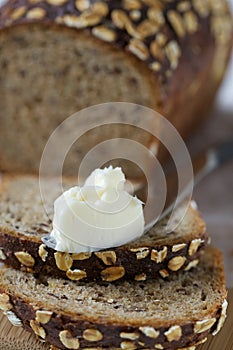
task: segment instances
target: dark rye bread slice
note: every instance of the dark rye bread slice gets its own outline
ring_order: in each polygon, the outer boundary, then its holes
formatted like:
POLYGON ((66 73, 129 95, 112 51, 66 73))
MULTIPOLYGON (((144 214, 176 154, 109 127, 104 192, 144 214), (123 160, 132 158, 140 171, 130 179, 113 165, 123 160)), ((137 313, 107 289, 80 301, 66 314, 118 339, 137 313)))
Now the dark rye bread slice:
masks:
MULTIPOLYGON (((0 11, 0 124, 0 169, 7 171, 37 171, 43 149, 48 138, 55 128, 67 117, 85 107, 100 103, 112 101, 131 102, 150 107, 160 112, 174 124, 182 135, 192 132, 194 126, 204 119, 206 109, 210 106, 225 71, 232 43, 232 28, 231 17, 226 1, 207 0, 168 1, 152 0, 104 0, 100 1, 92 0, 10 0, 0 11)), ((141 130, 111 125, 88 134, 89 138, 84 136, 72 150, 65 166, 66 172, 72 170, 90 148, 98 142, 109 138, 109 134, 113 137, 125 137, 129 136, 146 145, 151 142, 150 137, 141 130)), ((134 175, 139 177, 139 169, 135 169, 134 175)))
POLYGON ((223 324, 227 308, 225 281, 222 257, 217 249, 209 247, 197 268, 176 276, 170 276, 167 281, 160 279, 137 283, 133 281, 122 281, 115 284, 107 283, 75 283, 64 280, 50 278, 47 284, 42 284, 30 274, 8 268, 1 270, 0 281, 0 306, 14 324, 23 326, 26 330, 35 332, 40 338, 61 349, 96 349, 100 348, 121 349, 163 349, 167 350, 190 347, 204 342, 209 333, 217 333, 223 324))
MULTIPOLYGON (((49 210, 50 218, 46 215, 41 198, 38 177, 29 175, 7 176, 3 175, 0 196, 0 258, 5 264, 17 269, 34 273, 76 280, 93 281, 114 281, 120 279, 134 279, 138 281, 142 281, 148 278, 156 278, 160 276, 164 278, 177 271, 183 269, 187 270, 197 264, 201 252, 208 242, 208 236, 205 225, 198 211, 190 205, 184 218, 175 231, 168 234, 166 229, 167 219, 154 226, 147 234, 136 240, 120 247, 110 248, 100 252, 72 254, 57 252, 41 243, 41 237, 50 232, 52 228, 50 219, 53 215, 53 202, 60 194, 57 179, 53 178, 43 180, 43 188, 47 194, 47 200, 50 204, 49 210)), ((73 186, 77 183, 67 180, 66 187, 73 186)))

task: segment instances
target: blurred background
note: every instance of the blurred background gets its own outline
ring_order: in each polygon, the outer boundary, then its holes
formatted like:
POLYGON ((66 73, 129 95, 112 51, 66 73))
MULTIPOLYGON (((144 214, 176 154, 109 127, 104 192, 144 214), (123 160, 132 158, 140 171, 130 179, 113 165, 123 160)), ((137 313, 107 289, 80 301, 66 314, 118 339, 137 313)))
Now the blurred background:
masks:
MULTIPOLYGON (((194 198, 207 223, 207 228, 212 237, 212 242, 217 246, 224 251, 227 274, 227 282, 229 287, 233 287, 233 160, 226 165, 219 169, 214 173, 205 178, 194 190, 194 198)), ((189 141, 189 148, 191 152, 201 149, 204 145, 209 145, 216 142, 233 138, 233 59, 231 59, 231 64, 229 68, 227 76, 216 101, 214 109, 212 111, 212 116, 195 136, 189 141)))
MULTIPOLYGON (((233 160, 226 165, 219 169, 214 173, 205 178, 194 190, 194 198, 197 202, 199 208, 207 223, 208 232, 212 235, 212 240, 213 244, 219 247, 224 253, 228 287, 233 287, 233 160)), ((189 141, 189 148, 191 153, 201 150, 203 146, 207 146, 217 142, 233 138, 233 55, 231 59, 226 75, 211 113, 210 117, 204 125, 199 129, 197 134, 189 141)), ((233 0, 230 0, 232 12, 233 10, 233 0)))

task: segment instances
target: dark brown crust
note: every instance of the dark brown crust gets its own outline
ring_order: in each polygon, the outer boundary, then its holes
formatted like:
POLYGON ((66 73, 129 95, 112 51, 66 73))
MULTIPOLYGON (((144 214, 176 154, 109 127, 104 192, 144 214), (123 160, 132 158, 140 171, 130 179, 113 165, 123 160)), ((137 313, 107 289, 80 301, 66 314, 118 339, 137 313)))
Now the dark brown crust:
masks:
MULTIPOLYGON (((46 337, 46 341, 60 349, 66 349, 60 341, 59 338, 59 332, 63 330, 69 330, 73 337, 78 337, 80 340, 80 348, 92 348, 94 349, 98 347, 105 348, 120 348, 121 341, 127 341, 127 339, 120 339, 120 332, 139 333, 141 337, 134 343, 138 345, 137 349, 154 348, 154 344, 162 344, 164 348, 169 350, 188 347, 194 345, 205 338, 209 333, 215 329, 221 313, 221 307, 217 312, 211 316, 216 318, 216 324, 208 331, 198 334, 194 334, 193 329, 195 323, 191 322, 182 326, 182 341, 174 341, 169 344, 164 334, 168 329, 170 327, 164 327, 156 329, 156 330, 160 331, 160 335, 156 340, 148 337, 139 331, 138 327, 128 327, 123 325, 121 326, 109 324, 98 324, 85 321, 85 322, 73 321, 68 317, 53 313, 52 319, 47 324, 43 325, 47 335, 46 337), (103 340, 96 342, 89 342, 82 338, 82 334, 84 330, 93 328, 99 330, 104 336, 103 340), (137 343, 142 342, 146 345, 142 346, 137 343)), ((30 325, 30 320, 34 320, 36 316, 35 308, 21 300, 13 297, 11 300, 13 307, 12 311, 22 320, 24 329, 33 333, 33 331, 30 325)))
MULTIPOLYGON (((107 324, 105 320, 97 322, 92 322, 89 317, 85 320, 74 314, 58 314, 54 311, 49 322, 45 324, 41 324, 46 332, 46 336, 45 340, 61 349, 65 349, 59 339, 59 333, 63 330, 68 330, 73 337, 77 337, 80 341, 80 348, 95 348, 99 347, 104 348, 121 348, 121 342, 127 340, 120 337, 120 332, 137 333, 139 337, 135 342, 135 349, 155 348, 154 344, 161 344, 166 350, 170 350, 180 348, 190 347, 200 342, 211 332, 215 331, 222 312, 222 304, 226 297, 225 280, 221 254, 213 248, 209 248, 209 252, 212 256, 214 267, 218 276, 216 276, 215 287, 218 292, 221 296, 219 302, 212 306, 211 310, 206 310, 205 316, 200 319, 195 319, 187 321, 187 319, 180 320, 176 322, 165 321, 156 326, 152 322, 151 326, 154 326, 156 331, 160 332, 158 337, 154 339, 147 336, 139 329, 140 324, 132 326, 125 324, 115 324, 111 323, 107 324), (102 340, 95 342, 86 341, 83 337, 83 331, 87 329, 98 329, 103 336, 102 340), (169 342, 166 337, 165 334, 171 326, 180 326, 182 329, 182 335, 179 340, 169 342), (194 328, 197 322, 212 318, 216 320, 211 328, 200 333, 196 333, 194 328), (142 342, 144 345, 138 343, 142 342)), ((26 330, 31 331, 30 320, 35 320, 36 316, 36 312, 41 306, 36 306, 27 299, 23 300, 18 295, 12 295, 7 291, 7 287, 1 286, 0 293, 7 294, 10 298, 10 302, 12 306, 11 311, 23 322, 23 326, 26 330)), ((48 312, 51 309, 47 308, 48 312)))
MULTIPOLYGON (((121 279, 131 280, 135 279, 142 280, 161 277, 166 277, 158 271, 165 270, 169 275, 175 272, 168 268, 169 261, 175 257, 181 256, 186 258, 185 262, 179 270, 179 271, 185 269, 191 261, 199 259, 201 253, 205 248, 208 242, 208 233, 204 233, 198 238, 202 241, 196 253, 192 255, 188 254, 189 247, 191 242, 183 240, 175 244, 183 243, 187 244, 184 248, 176 252, 171 252, 174 245, 158 246, 154 246, 142 247, 148 249, 144 258, 137 259, 137 252, 133 251, 123 246, 118 248, 105 250, 115 252, 116 256, 116 262, 107 264, 107 265, 93 252, 90 258, 83 260, 74 260, 72 266, 72 270, 78 269, 86 272, 87 278, 82 279, 82 281, 102 281, 101 272, 110 267, 123 267, 125 271, 124 275, 121 279), (167 246, 167 254, 165 258, 160 264, 150 258, 153 250, 161 251, 167 246)), ((56 265, 54 255, 55 251, 51 248, 45 247, 48 254, 44 263, 38 253, 41 243, 30 241, 22 237, 16 237, 8 234, 0 233, 0 246, 7 259, 2 261, 8 266, 25 271, 31 272, 37 275, 43 274, 60 278, 68 279, 65 271, 61 271, 56 265), (20 263, 14 254, 17 252, 28 252, 34 259, 36 264, 32 267, 27 267, 20 263)), ((140 255, 140 248, 138 252, 140 255)))

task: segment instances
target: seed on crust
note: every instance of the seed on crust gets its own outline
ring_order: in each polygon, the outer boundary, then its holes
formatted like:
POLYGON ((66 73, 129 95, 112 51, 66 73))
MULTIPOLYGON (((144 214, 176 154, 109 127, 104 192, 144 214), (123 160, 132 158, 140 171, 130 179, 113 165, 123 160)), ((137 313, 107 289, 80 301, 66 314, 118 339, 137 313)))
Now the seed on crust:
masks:
POLYGON ((116 33, 115 31, 108 28, 102 25, 101 26, 95 27, 92 30, 93 35, 102 40, 108 42, 114 42, 116 39, 116 33))
POLYGON ((149 254, 150 251, 149 250, 147 247, 141 247, 139 248, 131 248, 130 250, 131 252, 135 252, 136 254, 136 256, 138 260, 146 258, 149 254))
POLYGON ((165 22, 165 20, 163 12, 158 8, 154 6, 153 6, 148 9, 147 15, 149 19, 155 22, 160 26, 164 24, 165 22))
POLYGON ((163 52, 159 43, 155 40, 156 41, 152 41, 150 45, 150 51, 152 55, 154 58, 162 60, 164 56, 163 52))
POLYGON ((159 349, 163 350, 165 348, 160 344, 155 344, 154 348, 155 346, 155 349, 159 349))
POLYGON ((141 9, 142 5, 140 1, 138 0, 123 0, 123 8, 126 10, 137 10, 141 9))
POLYGON ((29 19, 41 19, 45 17, 46 15, 46 11, 42 8, 36 7, 38 8, 34 8, 28 11, 26 17, 29 19))
POLYGON ((145 60, 149 58, 149 51, 145 44, 141 41, 137 39, 131 39, 129 44, 128 47, 129 51, 139 58, 139 59, 144 60, 145 60))
POLYGON ((189 1, 185 0, 186 1, 181 1, 181 2, 177 4, 177 8, 180 12, 184 12, 190 10, 191 6, 191 3, 189 1))
POLYGON ((161 269, 163 270, 159 270, 159 274, 160 274, 162 278, 165 278, 169 276, 169 272, 165 269, 161 269))
POLYGON ((173 10, 169 10, 167 14, 169 21, 177 35, 179 36, 177 37, 184 37, 185 35, 185 30, 183 22, 181 15, 177 12, 173 10))
POLYGON ((47 324, 51 319, 53 312, 44 310, 37 310, 36 312, 36 316, 35 320, 39 323, 43 324, 47 324))
POLYGON ((201 244, 201 243, 205 242, 203 240, 199 238, 200 239, 196 239, 192 240, 192 242, 190 244, 189 248, 188 253, 190 256, 194 255, 197 251, 199 247, 201 244))
POLYGON ((191 11, 189 11, 184 14, 184 20, 185 26, 187 30, 190 34, 194 34, 198 29, 198 19, 196 15, 191 11))
POLYGON ((37 321, 31 320, 30 323, 30 325, 35 334, 41 338, 44 339, 46 338, 46 333, 44 329, 37 321))
POLYGON ((52 345, 51 344, 49 350, 60 350, 60 349, 52 345))
POLYGON ((68 27, 72 27, 80 29, 83 28, 87 28, 87 27, 96 25, 100 23, 101 19, 102 18, 98 15, 94 13, 90 13, 92 14, 87 14, 85 15, 83 14, 78 17, 74 15, 65 15, 62 17, 57 17, 56 20, 57 23, 61 23, 67 25, 68 27))
POLYGON ((187 271, 188 271, 192 268, 197 266, 199 262, 199 260, 197 259, 190 261, 188 265, 186 266, 184 270, 187 271))
POLYGON ((212 333, 215 336, 221 329, 224 323, 227 316, 227 314, 226 313, 228 304, 227 300, 224 300, 223 305, 222 303, 222 308, 221 315, 218 321, 216 330, 212 333))
POLYGON ((154 62, 150 64, 150 68, 154 71, 159 72, 160 71, 162 67, 160 63, 158 62, 154 62))
POLYGON ((90 9, 90 1, 88 0, 76 0, 75 2, 75 6, 77 9, 78 10, 81 12, 82 12, 88 9, 89 7, 90 9))
POLYGON ((86 329, 83 333, 83 337, 85 340, 93 342, 100 341, 103 339, 103 335, 102 334, 99 330, 95 329, 86 329))
POLYGON ((85 271, 78 269, 73 270, 69 269, 68 271, 67 269, 66 275, 70 280, 77 281, 83 279, 87 277, 87 273, 85 271))
POLYGON ((125 275, 125 271, 124 267, 118 266, 120 267, 110 267, 103 270, 102 269, 101 276, 103 281, 106 281, 111 282, 117 280, 121 278, 125 275))
POLYGON ((100 23, 102 19, 102 18, 99 14, 95 13, 91 13, 87 12, 88 13, 84 13, 79 17, 83 18, 86 23, 86 25, 87 27, 92 26, 94 26, 100 23))
POLYGON ((73 260, 69 253, 63 252, 58 252, 54 253, 54 259, 55 257, 56 264, 59 270, 66 271, 70 269, 73 263, 73 260))
POLYGON ((178 271, 184 264, 186 260, 186 258, 182 256, 178 256, 173 258, 168 262, 168 268, 172 271, 178 271))
POLYGON ((156 37, 156 39, 157 43, 161 46, 164 46, 165 45, 167 41, 167 37, 162 33, 158 33, 156 37))
POLYGON ((122 341, 120 345, 121 349, 129 350, 133 350, 137 349, 137 347, 134 342, 130 341, 124 341, 123 343, 122 341))
MULTIPOLYGON (((140 341, 138 341, 138 344, 142 346, 146 346, 144 345, 146 344, 140 341)), ((150 349, 145 349, 148 350, 150 349)))
POLYGON ((193 0, 192 3, 193 1, 193 6, 194 8, 201 17, 207 17, 209 14, 209 6, 208 2, 210 1, 206 0, 193 0))
POLYGON ((139 338, 139 334, 135 332, 130 332, 132 333, 126 332, 121 332, 120 335, 121 338, 124 339, 133 340, 137 340, 139 338))
POLYGON ((23 325, 22 321, 20 320, 14 312, 10 311, 6 311, 5 310, 4 315, 6 315, 10 323, 14 326, 18 327, 22 327, 23 325))
POLYGON ((116 257, 116 253, 113 251, 106 251, 102 252, 95 252, 95 254, 98 258, 102 260, 105 265, 113 265, 115 264, 117 259, 116 257))
POLYGON ((109 13, 109 9, 106 3, 105 3, 101 1, 97 1, 99 2, 95 2, 92 6, 92 11, 103 17, 106 17, 108 14, 109 13))
POLYGON ((187 244, 185 243, 180 243, 182 244, 177 244, 172 247, 172 252, 177 252, 181 250, 187 246, 187 244))
POLYGON ((26 12, 27 8, 24 6, 20 6, 22 7, 19 7, 13 10, 10 16, 11 16, 11 19, 16 20, 24 16, 26 12))
POLYGON ((72 337, 71 333, 67 330, 64 330, 59 333, 59 338, 61 342, 66 348, 71 349, 79 349, 80 345, 78 338, 72 337))
POLYGON ((129 15, 132 20, 134 21, 138 21, 141 17, 141 12, 138 10, 132 10, 129 15))
POLYGON ((35 263, 35 260, 34 259, 29 253, 25 252, 21 251, 23 252, 16 252, 14 253, 19 262, 25 266, 29 267, 33 267, 35 263))
POLYGON ((48 251, 44 248, 46 248, 46 245, 45 244, 41 244, 39 247, 38 253, 43 262, 45 262, 48 255, 48 251))
POLYGON ((10 310, 14 307, 13 306, 10 301, 10 297, 5 293, 1 294, 0 295, 0 310, 4 311, 5 312, 10 310))
POLYGON ((149 337, 154 339, 158 338, 158 337, 160 333, 160 332, 156 330, 152 327, 148 326, 144 326, 146 327, 139 327, 139 330, 145 335, 149 337))
POLYGON ((143 274, 136 275, 134 279, 136 281, 145 281, 147 277, 145 273, 141 273, 143 274))
POLYGON ((171 67, 172 69, 176 69, 178 65, 179 59, 179 58, 181 55, 181 51, 179 46, 177 42, 173 40, 172 39, 165 47, 165 52, 167 57, 170 62, 171 67))
POLYGON ((129 20, 128 21, 125 25, 125 29, 130 36, 136 39, 140 39, 144 38, 142 36, 137 30, 134 24, 129 20))
POLYGON ((168 250, 166 246, 161 250, 160 251, 153 249, 152 248, 151 255, 151 260, 155 261, 158 264, 164 261, 167 256, 167 252, 168 250))
POLYGON ((120 10, 113 10, 111 14, 112 20, 116 27, 120 29, 124 29, 127 22, 128 24, 129 20, 129 19, 127 15, 126 15, 124 11, 120 10))
POLYGON ((4 253, 3 248, 0 248, 0 260, 6 260, 6 255, 4 253))
POLYGON ((171 327, 164 333, 166 337, 169 342, 176 341, 177 341, 181 338, 182 334, 182 330, 180 326, 176 325, 171 327))
POLYGON ((75 253, 71 254, 73 260, 84 260, 89 259, 92 255, 92 253, 90 252, 85 252, 83 253, 75 253))
POLYGON ((212 318, 210 319, 206 319, 201 321, 197 321, 195 325, 194 326, 194 333, 197 334, 202 333, 208 330, 213 326, 216 321, 216 318, 212 318))
POLYGON ((156 34, 159 29, 159 25, 154 21, 146 19, 138 25, 137 30, 138 33, 140 34, 141 38, 145 38, 152 35, 156 34))
POLYGON ((61 6, 65 4, 65 2, 66 4, 68 0, 46 0, 48 4, 55 6, 61 6))

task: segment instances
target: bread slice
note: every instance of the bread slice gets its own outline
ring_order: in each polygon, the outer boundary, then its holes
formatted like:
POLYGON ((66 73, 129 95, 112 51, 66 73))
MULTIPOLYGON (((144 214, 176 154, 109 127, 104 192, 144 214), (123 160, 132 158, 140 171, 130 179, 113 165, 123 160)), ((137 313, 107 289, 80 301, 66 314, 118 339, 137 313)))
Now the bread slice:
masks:
MULTIPOLYGON (((177 271, 183 269, 187 270, 197 264, 201 252, 208 242, 208 237, 205 224, 197 210, 190 205, 183 220, 174 232, 168 234, 166 229, 167 219, 160 222, 141 238, 122 246, 94 253, 72 254, 57 252, 43 244, 40 238, 51 231, 51 219, 53 215, 53 204, 56 197, 60 195, 57 178, 48 178, 41 180, 43 188, 48 194, 48 207, 50 218, 46 214, 40 195, 38 177, 29 175, 3 176, 0 197, 0 258, 6 264, 14 268, 29 272, 74 280, 95 281, 114 281, 120 279, 133 279, 140 281, 160 276, 164 278, 177 271)), ((75 182, 71 180, 66 180, 66 187, 74 186, 75 182)))
MULTIPOLYGON (((60 0, 11 0, 0 10, 0 124, 0 169, 7 171, 37 171, 43 149, 48 138, 57 126, 69 116, 83 108, 110 101, 131 102, 150 107, 158 111, 171 121, 183 135, 192 132, 194 127, 203 120, 224 74, 232 45, 232 29, 231 16, 226 1, 203 1, 189 0, 184 4, 179 1, 139 0, 110 1, 60 0)), ((148 145, 148 135, 137 129, 110 125, 105 128, 100 128, 87 135, 74 146, 65 168, 66 172, 71 170, 96 143, 112 137, 129 137, 148 145)))
POLYGON ((2 269, 0 277, 0 305, 13 323, 22 326, 27 330, 32 331, 42 339, 61 349, 71 349, 86 348, 96 349, 100 348, 135 349, 176 349, 194 346, 205 341, 207 336, 211 332, 215 334, 219 331, 225 319, 227 303, 225 300, 226 296, 225 280, 222 257, 218 250, 209 247, 203 256, 197 268, 176 276, 170 276, 167 282, 161 279, 146 281, 141 283, 122 281, 115 284, 109 283, 74 283, 69 281, 51 278, 48 280, 47 284, 43 284, 30 274, 21 272, 10 268, 2 269))

